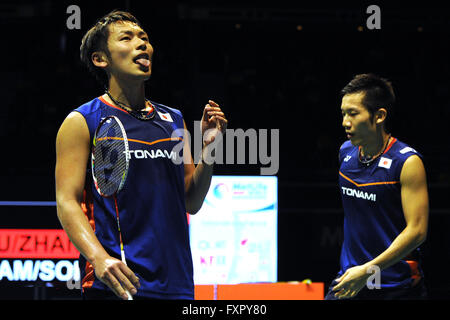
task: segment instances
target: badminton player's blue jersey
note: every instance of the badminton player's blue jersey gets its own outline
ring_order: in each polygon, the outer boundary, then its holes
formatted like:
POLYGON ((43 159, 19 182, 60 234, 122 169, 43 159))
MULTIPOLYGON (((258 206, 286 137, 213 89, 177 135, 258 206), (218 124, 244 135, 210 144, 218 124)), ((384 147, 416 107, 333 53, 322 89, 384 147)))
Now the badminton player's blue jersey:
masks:
MULTIPOLYGON (((184 176, 184 167, 182 157, 183 130, 184 126, 181 111, 152 102, 157 112, 152 120, 138 120, 121 109, 107 103, 101 96, 74 110, 84 115, 91 137, 91 144, 96 129, 102 118, 113 115, 119 118, 123 124, 129 141, 129 169, 127 178, 123 188, 117 195, 117 203, 119 210, 120 224, 127 264, 140 280, 141 287, 136 296, 164 299, 193 299, 194 293, 192 258, 190 249, 185 201, 184 176)), ((120 259, 120 243, 115 210, 114 198, 104 198, 99 195, 92 181, 92 175, 89 162, 87 171, 83 207, 98 239, 109 254, 120 259)), ((80 255, 80 266, 83 291, 89 288, 109 290, 103 283, 96 278, 92 265, 80 255)))
MULTIPOLYGON (((359 149, 347 141, 341 146, 339 154, 340 167, 339 176, 339 184, 344 212, 344 239, 340 258, 341 268, 339 276, 343 274, 348 268, 366 263, 379 255, 389 247, 393 241, 402 231, 406 226, 401 200, 400 174, 405 161, 411 156, 415 155, 422 157, 419 153, 404 143, 392 138, 384 153, 369 165, 361 163, 359 159, 359 149)), ((381 271, 381 288, 410 287, 414 279, 423 276, 420 266, 417 267, 418 248, 409 257, 381 271)))

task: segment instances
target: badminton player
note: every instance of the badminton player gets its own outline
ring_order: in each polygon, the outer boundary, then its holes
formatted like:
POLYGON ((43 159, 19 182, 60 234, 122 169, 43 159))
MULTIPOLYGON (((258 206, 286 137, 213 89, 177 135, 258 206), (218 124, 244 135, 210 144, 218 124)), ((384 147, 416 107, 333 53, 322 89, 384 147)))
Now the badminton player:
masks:
MULTIPOLYGON (((201 160, 195 167, 187 140, 183 139, 184 147, 181 155, 175 155, 171 150, 182 140, 170 139, 176 130, 186 129, 181 111, 146 99, 144 83, 151 76, 153 48, 149 40, 149 36, 135 17, 129 13, 115 10, 102 18, 84 35, 80 49, 81 60, 106 88, 106 92, 72 111, 62 123, 56 138, 57 161, 55 170, 57 210, 60 221, 72 242, 80 252, 80 263, 83 298, 88 299, 127 299, 126 290, 137 299, 194 299, 193 268, 189 242, 186 212, 194 214, 200 209, 209 188, 213 169, 212 165, 201 160), (101 197, 94 187, 90 166, 91 145, 95 130, 103 118, 113 115, 120 119, 128 136, 130 164, 124 188, 117 195, 117 199, 126 263, 120 260, 119 236, 113 200, 101 197), (172 161, 178 156, 182 157, 183 162, 172 161)), ((202 133, 210 132, 204 140, 203 155, 210 154, 208 149, 212 141, 219 138, 226 128, 227 121, 218 104, 210 100, 204 108, 201 124, 202 133)))
POLYGON ((339 153, 340 168, 339 175, 339 183, 344 212, 344 237, 340 260, 340 270, 337 277, 331 284, 325 299, 422 299, 426 297, 426 290, 420 256, 420 246, 426 239, 428 224, 428 196, 425 170, 420 153, 391 135, 388 125, 395 99, 394 91, 390 82, 373 74, 359 74, 343 88, 341 108, 343 119, 342 123, 348 139, 341 147, 339 153))

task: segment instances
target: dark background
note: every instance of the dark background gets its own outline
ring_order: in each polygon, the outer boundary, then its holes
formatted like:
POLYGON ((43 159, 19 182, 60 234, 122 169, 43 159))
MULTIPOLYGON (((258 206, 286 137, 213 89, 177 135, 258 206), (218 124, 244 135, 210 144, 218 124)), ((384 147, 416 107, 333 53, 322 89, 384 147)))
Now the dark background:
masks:
MULTIPOLYGON (((115 8, 128 10, 141 21, 155 50, 151 79, 147 83, 147 94, 150 99, 182 110, 188 127, 192 131, 193 121, 200 119, 203 107, 211 98, 220 104, 229 121, 229 128, 280 129, 280 168, 277 174, 279 180, 278 281, 310 279, 328 284, 338 271, 343 216, 337 184, 337 154, 339 147, 346 139, 341 124, 339 90, 358 73, 374 72, 392 80, 397 97, 392 134, 421 152, 426 166, 430 193, 430 227, 427 241, 424 245, 426 278, 432 299, 450 298, 447 270, 450 263, 449 207, 446 197, 449 193, 449 147, 450 83, 449 72, 450 12, 440 4, 381 3, 300 1, 296 4, 279 2, 145 1, 3 1, 0 5, 0 23, 2 31, 0 134, 2 143, 1 200, 54 200, 55 137, 60 124, 71 110, 103 93, 103 89, 81 64, 79 57, 81 38, 97 19, 115 8), (366 9, 369 4, 378 4, 381 9, 381 30, 368 30, 366 9), (81 30, 68 30, 66 7, 76 3, 81 9, 81 30)), ((60 228, 54 208, 42 208, 38 210, 20 210, 10 207, 0 207, 0 227, 5 228, 60 228)), ((260 165, 216 165, 215 174, 259 175, 260 165)))

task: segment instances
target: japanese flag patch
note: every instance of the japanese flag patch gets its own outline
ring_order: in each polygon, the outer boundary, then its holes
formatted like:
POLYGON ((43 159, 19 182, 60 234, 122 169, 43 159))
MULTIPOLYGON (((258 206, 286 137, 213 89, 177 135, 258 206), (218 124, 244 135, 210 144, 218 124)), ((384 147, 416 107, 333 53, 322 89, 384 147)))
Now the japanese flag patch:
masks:
POLYGON ((379 162, 378 166, 381 167, 388 169, 390 168, 392 163, 392 159, 384 158, 386 157, 381 157, 379 162))
POLYGON ((172 119, 170 114, 168 113, 163 113, 158 111, 159 116, 162 120, 170 122, 173 122, 173 119, 172 119))

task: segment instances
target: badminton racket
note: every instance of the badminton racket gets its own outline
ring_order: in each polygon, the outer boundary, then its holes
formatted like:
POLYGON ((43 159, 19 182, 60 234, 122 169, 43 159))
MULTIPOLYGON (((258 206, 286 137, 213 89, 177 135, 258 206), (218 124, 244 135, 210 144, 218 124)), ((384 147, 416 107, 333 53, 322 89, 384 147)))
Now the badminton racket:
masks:
MULTIPOLYGON (((117 200, 117 194, 122 190, 126 180, 129 166, 129 160, 128 153, 129 149, 127 136, 122 123, 116 116, 109 116, 102 120, 96 129, 93 141, 91 160, 92 172, 94 184, 96 189, 101 196, 108 198, 113 197, 115 206, 117 225, 119 236, 121 256, 122 263, 126 264, 126 261, 121 230, 120 225, 119 212, 117 200)), ((127 289, 126 292, 129 300, 134 300, 127 289)))

